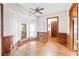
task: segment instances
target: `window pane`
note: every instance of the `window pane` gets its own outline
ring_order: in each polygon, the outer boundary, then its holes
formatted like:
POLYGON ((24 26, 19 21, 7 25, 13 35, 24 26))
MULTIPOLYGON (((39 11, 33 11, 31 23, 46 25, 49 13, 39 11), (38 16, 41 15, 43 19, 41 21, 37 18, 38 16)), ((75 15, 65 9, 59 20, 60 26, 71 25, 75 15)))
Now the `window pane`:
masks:
POLYGON ((35 37, 35 24, 31 24, 30 27, 30 37, 35 37))

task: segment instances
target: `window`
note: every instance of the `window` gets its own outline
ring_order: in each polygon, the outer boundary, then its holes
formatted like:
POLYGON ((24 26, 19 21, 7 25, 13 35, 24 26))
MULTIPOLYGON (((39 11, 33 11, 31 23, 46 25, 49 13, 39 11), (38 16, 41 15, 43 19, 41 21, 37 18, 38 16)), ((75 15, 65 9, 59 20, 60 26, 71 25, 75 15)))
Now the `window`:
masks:
POLYGON ((34 38, 35 36, 35 24, 30 24, 29 35, 30 38, 34 38))

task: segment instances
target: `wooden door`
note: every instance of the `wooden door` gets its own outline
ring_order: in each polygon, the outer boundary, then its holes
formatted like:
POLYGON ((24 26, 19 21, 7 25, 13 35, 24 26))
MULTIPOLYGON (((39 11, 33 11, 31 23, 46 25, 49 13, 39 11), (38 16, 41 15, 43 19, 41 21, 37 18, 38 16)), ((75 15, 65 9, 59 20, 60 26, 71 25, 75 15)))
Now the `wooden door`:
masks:
MULTIPOLYGON (((58 33, 58 20, 56 17, 57 20, 55 21, 51 21, 51 37, 57 37, 58 33)), ((52 18, 52 20, 53 20, 53 19, 52 18)))

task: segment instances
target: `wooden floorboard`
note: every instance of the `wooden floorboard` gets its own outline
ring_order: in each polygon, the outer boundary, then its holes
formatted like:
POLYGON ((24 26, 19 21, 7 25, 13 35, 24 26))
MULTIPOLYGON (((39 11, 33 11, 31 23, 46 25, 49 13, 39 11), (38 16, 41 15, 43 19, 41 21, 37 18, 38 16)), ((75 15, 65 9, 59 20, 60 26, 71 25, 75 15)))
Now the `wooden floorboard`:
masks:
POLYGON ((59 44, 56 40, 58 38, 49 38, 48 42, 36 41, 37 40, 28 42, 27 43, 21 46, 16 49, 15 49, 12 51, 11 52, 10 56, 70 56, 74 55, 72 51, 70 51, 65 47, 64 46, 59 44))

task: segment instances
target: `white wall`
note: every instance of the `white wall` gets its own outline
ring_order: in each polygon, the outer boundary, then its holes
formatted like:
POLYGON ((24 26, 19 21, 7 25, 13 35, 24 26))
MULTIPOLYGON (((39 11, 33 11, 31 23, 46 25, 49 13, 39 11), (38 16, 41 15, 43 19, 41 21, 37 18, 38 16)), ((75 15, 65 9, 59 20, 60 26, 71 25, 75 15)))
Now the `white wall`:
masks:
POLYGON ((45 16, 39 17, 38 24, 38 32, 47 32, 47 19, 48 17, 52 17, 59 16, 59 32, 62 33, 69 33, 69 23, 68 16, 66 15, 68 15, 66 11, 60 11, 62 12, 52 13, 45 16), (45 28, 42 28, 41 21, 44 22, 45 26, 45 28))
POLYGON ((4 34, 5 36, 11 34, 9 32, 10 28, 9 30, 10 24, 9 20, 10 21, 9 17, 10 19, 10 12, 13 11, 20 13, 26 16, 28 16, 32 18, 35 18, 35 16, 30 14, 29 13, 27 10, 20 6, 14 3, 10 3, 12 4, 8 3, 8 4, 4 4, 4 34))
POLYGON ((46 25, 47 22, 45 17, 39 17, 38 23, 38 27, 36 28, 38 28, 38 32, 47 32, 47 23, 46 25))
MULTIPOLYGON (((35 23, 36 26, 37 27, 37 23, 36 23, 37 21, 36 16, 35 16, 31 14, 26 10, 22 7, 16 4, 4 4, 4 36, 13 35, 14 37, 13 44, 14 44, 19 40, 21 39, 20 35, 21 35, 20 29, 22 29, 20 27, 21 23, 26 23, 28 28, 27 27, 27 32, 29 35, 29 25, 34 21, 36 24, 35 23)), ((38 29, 36 27, 36 30, 38 29)), ((28 35, 27 34, 27 36, 28 36, 28 35)))

